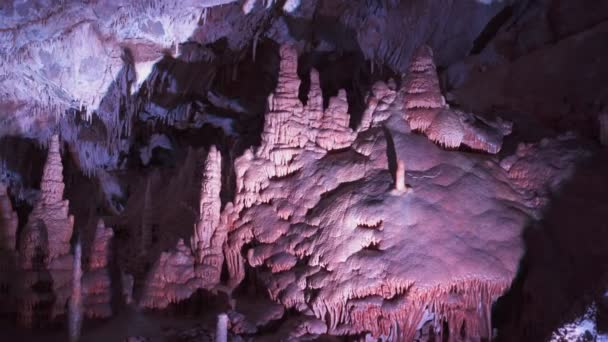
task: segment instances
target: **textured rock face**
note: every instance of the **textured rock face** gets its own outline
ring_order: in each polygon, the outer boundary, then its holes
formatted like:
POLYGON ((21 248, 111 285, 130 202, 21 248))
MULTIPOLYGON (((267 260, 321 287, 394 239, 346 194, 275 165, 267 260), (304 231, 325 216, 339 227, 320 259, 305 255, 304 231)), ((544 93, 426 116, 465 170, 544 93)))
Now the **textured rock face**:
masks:
POLYGON ((111 300, 111 280, 108 266, 110 255, 110 244, 114 234, 112 228, 105 226, 104 222, 100 219, 97 225, 88 264, 83 279, 83 298, 84 316, 91 318, 103 318, 111 316, 112 312, 110 304, 111 300))
MULTIPOLYGON (((305 125, 323 130, 342 126, 341 115, 326 119, 306 107, 318 102, 314 72, 307 106, 298 103, 286 90, 295 91, 298 83, 293 49, 285 46, 280 49, 283 60, 277 90, 273 96, 265 125, 262 146, 236 159, 237 191, 234 210, 238 216, 229 232, 225 251, 232 284, 242 281, 246 264, 257 267, 272 299, 322 321, 323 329, 302 330, 301 334, 323 331, 333 334, 349 334, 371 331, 374 336, 389 335, 398 340, 410 340, 419 325, 431 319, 436 330, 441 332, 441 322, 447 321, 451 335, 464 329, 468 338, 491 337, 490 308, 493 301, 509 287, 522 254, 521 232, 527 222, 536 216, 543 203, 541 188, 558 182, 568 173, 541 173, 536 180, 523 171, 562 160, 566 169, 578 156, 561 140, 535 150, 533 163, 521 161, 509 169, 496 159, 441 150, 427 140, 409 132, 400 113, 407 112, 408 81, 400 92, 382 83, 374 87, 357 134, 350 132, 343 146, 337 139, 327 148, 309 142, 319 139, 299 138, 300 118, 309 118, 305 125), (393 163, 401 165, 396 172, 403 172, 412 191, 396 191, 403 177, 390 172, 393 163), (341 151, 328 153, 335 144, 341 147, 341 151), (242 256, 241 249, 248 243, 253 243, 242 256), (290 108, 292 112, 279 112, 276 108, 290 108)), ((332 99, 329 107, 336 112, 346 112, 346 104, 332 99)), ((412 69, 428 71, 429 59, 413 63, 412 69)))
POLYGON ((84 3, 77 1, 65 1, 57 6, 48 6, 44 1, 8 2, 1 8, 0 43, 2 50, 0 57, 0 67, 7 73, 0 83, 0 93, 2 97, 0 116, 1 127, 0 134, 11 133, 28 134, 29 129, 45 131, 48 122, 56 119, 51 115, 61 115, 66 108, 85 106, 91 111, 96 110, 125 63, 121 57, 134 66, 140 83, 147 77, 155 61, 161 58, 165 50, 176 51, 178 44, 192 35, 205 8, 232 2, 234 0, 217 0, 180 2, 172 1, 118 1, 84 3))
POLYGON ((21 234, 18 265, 21 276, 19 283, 20 288, 17 294, 18 302, 18 313, 20 321, 26 325, 35 324, 34 319, 51 319, 63 313, 65 305, 70 293, 70 287, 72 264, 72 256, 70 252, 70 239, 72 235, 74 220, 73 216, 68 214, 69 205, 68 201, 63 199, 64 188, 60 150, 60 144, 58 136, 53 136, 50 142, 47 160, 43 172, 40 197, 35 205, 21 234))
POLYGON ((495 154, 500 151, 504 135, 510 134, 512 128, 511 123, 505 122, 498 118, 498 122, 489 122, 473 115, 459 110, 450 109, 441 93, 439 82, 433 61, 433 53, 429 46, 422 46, 417 50, 412 59, 405 82, 406 91, 405 100, 405 118, 408 122, 411 129, 422 132, 433 141, 444 147, 455 148, 465 145, 471 148, 495 154))
POLYGON ((190 248, 180 239, 175 249, 167 252, 163 252, 158 260, 150 271, 145 283, 145 285, 139 305, 146 308, 164 308, 173 303, 189 298, 196 289, 198 284, 194 269, 195 259, 190 248))

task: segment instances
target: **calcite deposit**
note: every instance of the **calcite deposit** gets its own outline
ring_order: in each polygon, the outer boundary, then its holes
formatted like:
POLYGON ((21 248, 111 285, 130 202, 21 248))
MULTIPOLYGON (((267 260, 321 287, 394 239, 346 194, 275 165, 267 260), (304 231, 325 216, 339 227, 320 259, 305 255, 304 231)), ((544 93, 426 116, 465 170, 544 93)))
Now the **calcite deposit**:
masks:
POLYGON ((464 145, 476 150, 480 150, 495 154, 499 152, 502 146, 503 137, 511 133, 512 124, 504 121, 499 117, 496 122, 491 122, 469 113, 449 108, 441 92, 433 58, 433 53, 430 47, 423 45, 414 54, 405 79, 404 116, 411 129, 425 134, 428 138, 442 146, 450 148, 457 148, 464 145))
MULTIPOLYGON (((314 331, 342 335, 369 331, 375 336, 391 336, 396 340, 410 340, 424 319, 433 321, 438 333, 443 334, 442 322, 446 321, 451 336, 462 330, 471 339, 492 337, 490 309, 494 300, 509 288, 523 251, 522 229, 540 210, 541 202, 529 197, 531 188, 540 191, 549 181, 558 182, 563 176, 547 173, 539 174, 540 182, 521 184, 520 175, 495 158, 459 154, 440 149, 424 138, 411 134, 400 112, 408 113, 408 98, 411 94, 411 81, 398 91, 382 83, 375 85, 357 133, 345 128, 337 129, 333 141, 318 140, 320 133, 344 126, 344 116, 326 113, 348 113, 347 103, 338 97, 330 99, 328 110, 322 111, 312 106, 320 101, 313 70, 307 105, 302 104, 285 90, 297 90, 295 49, 283 45, 278 85, 267 114, 261 146, 236 159, 237 191, 234 210, 240 214, 228 234, 226 256, 232 284, 243 281, 246 264, 258 268, 271 298, 291 308, 320 320, 325 327, 314 331), (308 136, 301 134, 302 126, 308 126, 308 136)), ((535 161, 544 165, 574 154, 564 153, 562 143, 557 142, 550 149, 535 154, 535 161)), ((431 72, 432 60, 414 60, 411 72, 431 72)), ((491 143, 492 147, 489 152, 497 152, 500 145, 491 143)), ((427 109, 447 110, 430 104, 427 109)), ((441 94, 436 92, 436 103, 440 104, 441 94)), ((525 170, 533 166, 520 164, 525 170)))
MULTIPOLYGON (((5 341, 221 340, 302 341, 308 340, 389 341, 541 341, 595 303, 584 318, 599 328, 608 315, 606 232, 608 114, 605 65, 608 7, 600 1, 432 0, 263 0, 9 0, 0 2, 0 323, 5 341)), ((573 336, 567 328, 553 337, 573 336)))
POLYGON ((28 220, 21 233, 19 249, 19 280, 17 292, 17 303, 19 321, 25 325, 36 324, 63 314, 71 289, 72 267, 72 256, 70 252, 70 240, 72 236, 74 221, 74 217, 68 214, 69 202, 63 199, 64 194, 63 169, 61 158, 59 137, 55 134, 49 143, 47 160, 43 170, 40 197, 29 216, 28 220))
POLYGON ((104 222, 100 219, 96 226, 95 234, 91 250, 89 252, 89 258, 85 273, 82 280, 83 284, 83 298, 84 316, 91 318, 105 318, 111 316, 112 312, 111 303, 112 292, 109 265, 112 239, 114 235, 112 228, 105 226, 104 222))
MULTIPOLYGON (((220 200, 221 180, 221 155, 216 148, 212 147, 208 153, 203 165, 202 179, 200 187, 200 202, 198 210, 198 219, 194 225, 189 248, 181 238, 173 250, 161 253, 160 259, 154 265, 148 276, 139 305, 148 308, 164 308, 171 304, 189 298, 197 289, 211 289, 220 284, 220 277, 224 260, 222 249, 226 237, 228 218, 220 215, 221 204, 220 200)), ((230 215, 231 206, 226 206, 226 215, 230 215)))

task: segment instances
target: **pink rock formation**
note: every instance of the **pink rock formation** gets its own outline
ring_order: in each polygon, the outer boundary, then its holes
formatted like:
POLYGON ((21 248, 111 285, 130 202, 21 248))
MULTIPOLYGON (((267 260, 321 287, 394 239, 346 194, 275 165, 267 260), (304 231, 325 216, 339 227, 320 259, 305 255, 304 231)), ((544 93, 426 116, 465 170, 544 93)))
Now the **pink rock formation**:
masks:
POLYGON ((173 303, 189 298, 197 288, 198 284, 198 280, 194 272, 195 259, 190 248, 180 239, 176 247, 172 250, 167 252, 163 252, 148 274, 139 304, 140 307, 147 308, 164 308, 173 303))
POLYGON ((224 226, 220 224, 220 212, 221 208, 220 193, 222 183, 221 178, 221 155, 214 146, 212 146, 205 162, 200 195, 199 218, 194 228, 194 234, 190 242, 196 258, 195 274, 201 279, 202 283, 201 287, 208 288, 212 287, 219 283, 222 266, 224 259, 222 249, 226 236, 226 231, 224 226))
POLYGON ((111 316, 112 312, 111 307, 111 280, 108 265, 110 254, 110 244, 114 234, 112 228, 105 226, 104 222, 100 219, 97 225, 88 263, 83 279, 83 299, 84 315, 89 318, 105 318, 111 316))
POLYGON ((72 256, 70 252, 70 239, 73 231, 74 219, 68 212, 69 204, 67 200, 63 200, 63 193, 64 189, 59 137, 53 136, 49 145, 48 157, 44 168, 41 183, 41 192, 39 200, 35 205, 22 232, 19 249, 19 267, 22 277, 20 282, 21 290, 18 294, 18 315, 21 322, 26 325, 30 325, 34 316, 53 318, 63 313, 66 302, 70 294, 70 287, 72 264, 72 256), (49 284, 45 291, 37 290, 31 287, 38 283, 49 284), (40 313, 33 310, 50 311, 40 313))
POLYGON ((423 45, 414 54, 406 76, 405 83, 406 95, 404 96, 405 102, 405 117, 413 130, 418 130, 423 132, 430 126, 440 109, 446 108, 446 104, 445 99, 442 95, 433 59, 433 53, 430 47, 423 45))
POLYGON ((511 124, 498 119, 496 124, 458 110, 449 109, 441 92, 438 79, 433 60, 433 53, 429 46, 423 45, 414 53, 405 81, 404 116, 412 130, 419 131, 425 134, 428 138, 442 146, 449 148, 456 148, 462 145, 495 154, 500 151, 503 137, 511 133, 511 124))
POLYGON ((181 238, 176 247, 171 251, 162 253, 159 259, 149 273, 139 305, 146 308, 164 308, 170 304, 186 299, 198 289, 211 289, 219 284, 222 267, 224 261, 223 248, 227 232, 227 225, 232 222, 230 215, 232 204, 226 205, 225 214, 220 215, 221 203, 220 196, 221 184, 221 155, 216 148, 212 146, 205 161, 200 189, 200 201, 198 213, 199 217, 194 227, 193 235, 191 239, 191 248, 187 247, 181 238))
MULTIPOLYGON (((229 208, 234 221, 229 230, 225 255, 233 286, 243 280, 246 265, 259 268, 258 273, 273 300, 310 316, 315 325, 303 328, 303 334, 350 334, 370 332, 377 337, 382 335, 405 341, 412 339, 418 326, 431 316, 436 331, 442 331, 443 322, 447 322, 452 340, 462 330, 469 339, 487 338, 491 336, 490 306, 508 288, 515 274, 523 249, 521 233, 527 222, 537 216, 543 202, 530 200, 531 189, 537 192, 562 180, 561 175, 550 182, 551 174, 543 173, 535 182, 523 183, 517 175, 529 180, 525 171, 562 160, 561 167, 567 169, 582 155, 560 140, 529 156, 534 161, 514 163, 513 172, 493 158, 442 150, 406 129, 401 114, 406 106, 438 110, 427 129, 458 121, 456 139, 439 131, 435 139, 488 147, 491 152, 498 151, 493 141, 471 142, 487 138, 477 131, 459 121, 464 115, 451 110, 443 117, 439 93, 433 93, 432 100, 416 99, 405 89, 397 93, 381 82, 373 87, 360 127, 343 150, 329 154, 317 144, 315 149, 300 134, 298 118, 312 115, 285 90, 296 91, 295 55, 289 47, 281 47, 282 60, 278 84, 266 122, 262 144, 256 151, 250 150, 236 160, 237 190, 234 207, 229 208), (398 173, 403 173, 413 188, 406 196, 395 196, 395 177, 389 172, 390 154, 395 154, 398 173)), ((331 115, 308 121, 309 127, 344 127, 343 115, 331 115)), ((411 71, 429 71, 429 58, 413 62, 411 71)), ((397 188, 405 187, 399 175, 397 188)), ((404 87, 413 87, 411 79, 404 87)))

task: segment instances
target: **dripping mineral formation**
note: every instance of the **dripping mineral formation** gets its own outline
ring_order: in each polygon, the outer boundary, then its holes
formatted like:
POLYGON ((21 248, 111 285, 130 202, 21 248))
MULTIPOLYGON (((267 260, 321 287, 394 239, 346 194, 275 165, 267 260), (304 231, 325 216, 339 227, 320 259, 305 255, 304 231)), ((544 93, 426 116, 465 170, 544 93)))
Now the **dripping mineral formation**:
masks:
POLYGON ((34 321, 34 317, 43 320, 53 319, 65 313, 64 310, 71 291, 72 269, 72 254, 70 254, 70 240, 73 231, 74 219, 68 212, 69 204, 64 198, 63 168, 60 150, 60 141, 58 136, 54 135, 49 143, 48 156, 42 174, 40 197, 36 203, 21 234, 20 241, 18 266, 20 277, 17 291, 18 313, 19 321, 25 325, 40 324, 34 321), (41 286, 45 291, 40 290, 41 286))
POLYGON ((440 0, 333 1, 310 0, 102 1, 10 1, 0 6, 0 216, 0 323, 7 340, 138 341, 158 340, 177 341, 538 341, 576 336, 601 340, 602 321, 608 314, 607 232, 608 116, 608 73, 603 70, 608 5, 590 1, 455 1, 447 6, 440 0), (575 334, 585 323, 589 331, 575 334))

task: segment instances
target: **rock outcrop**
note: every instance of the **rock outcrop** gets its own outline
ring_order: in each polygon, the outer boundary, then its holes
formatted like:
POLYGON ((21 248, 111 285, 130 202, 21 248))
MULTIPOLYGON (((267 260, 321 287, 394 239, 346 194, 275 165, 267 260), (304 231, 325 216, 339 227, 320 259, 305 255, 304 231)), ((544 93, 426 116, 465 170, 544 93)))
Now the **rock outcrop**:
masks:
POLYGON ((405 106, 404 116, 412 130, 419 131, 425 134, 428 138, 442 146, 449 148, 457 148, 464 145, 476 150, 480 150, 495 154, 499 152, 502 146, 503 137, 511 133, 511 123, 505 122, 499 118, 496 123, 488 121, 469 113, 449 108, 441 92, 433 58, 433 53, 429 46, 422 46, 416 52, 409 67, 405 82, 405 106))
POLYGON ((22 231, 20 240, 18 268, 21 276, 19 280, 19 288, 17 295, 19 321, 25 325, 37 324, 39 322, 52 319, 64 313, 67 300, 70 295, 72 272, 72 256, 70 252, 70 240, 73 231, 74 219, 68 212, 69 206, 68 201, 63 199, 64 189, 59 137, 55 135, 50 141, 47 160, 42 174, 40 197, 29 216, 28 221, 22 231))

